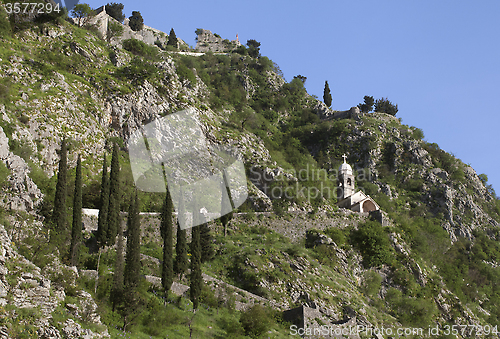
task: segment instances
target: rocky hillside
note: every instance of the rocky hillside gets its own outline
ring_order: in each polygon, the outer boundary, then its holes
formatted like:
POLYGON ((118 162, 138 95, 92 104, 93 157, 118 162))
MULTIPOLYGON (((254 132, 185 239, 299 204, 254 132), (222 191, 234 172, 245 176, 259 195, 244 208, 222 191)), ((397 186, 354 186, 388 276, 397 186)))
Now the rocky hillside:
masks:
MULTIPOLYGON (((155 283, 160 275, 158 265, 162 257, 157 217, 142 217, 143 273, 151 284, 144 288, 150 302, 140 306, 128 330, 130 336, 185 337, 193 330, 202 337, 243 337, 253 335, 244 327, 246 311, 255 303, 266 304, 275 320, 265 329, 271 338, 289 337, 289 326, 301 318, 304 325, 319 327, 323 325, 347 326, 444 328, 454 325, 468 326, 458 337, 474 337, 479 327, 491 329, 500 324, 499 245, 500 202, 484 176, 433 144, 426 142, 422 131, 384 113, 361 114, 358 110, 334 111, 307 93, 300 76, 286 83, 278 66, 253 47, 251 55, 242 44, 231 53, 214 55, 207 46, 206 53, 187 55, 131 39, 114 46, 101 39, 95 27, 78 27, 61 17, 20 23, 6 21, 6 14, 0 10, 0 133, 0 184, 2 188, 0 223, 0 337, 64 338, 117 336, 124 323, 110 307, 109 293, 116 256, 112 246, 101 255, 95 252, 93 220, 85 221, 85 245, 79 267, 67 267, 67 248, 51 248, 48 219, 52 209, 61 140, 66 137, 70 140, 69 162, 72 179, 78 153, 83 159, 84 208, 98 209, 102 159, 111 142, 119 142, 122 172, 122 212, 134 187, 127 150, 127 139, 140 127, 160 117, 188 108, 195 113, 210 144, 232 146, 247 166, 249 199, 237 212, 225 237, 218 221, 211 224, 217 256, 203 265, 208 288, 198 323, 192 319, 186 278, 176 280, 181 296, 166 302, 157 296, 155 283), (361 215, 336 207, 336 177, 344 153, 356 172, 356 186, 380 204, 389 227, 361 215)), ((163 196, 140 192, 142 212, 159 212, 163 196)), ((226 43, 203 30, 199 30, 200 43, 226 43)))

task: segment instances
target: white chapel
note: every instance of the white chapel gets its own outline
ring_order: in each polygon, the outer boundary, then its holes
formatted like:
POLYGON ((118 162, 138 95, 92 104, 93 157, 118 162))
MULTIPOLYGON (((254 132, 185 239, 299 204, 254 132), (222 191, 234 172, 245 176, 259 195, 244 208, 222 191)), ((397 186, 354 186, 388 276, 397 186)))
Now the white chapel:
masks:
POLYGON ((379 205, 368 195, 361 191, 355 192, 355 179, 352 168, 346 161, 347 156, 344 153, 343 157, 344 161, 339 168, 337 182, 338 186, 337 190, 338 194, 338 199, 337 206, 343 208, 349 209, 353 211, 362 213, 375 211, 380 209, 379 205))

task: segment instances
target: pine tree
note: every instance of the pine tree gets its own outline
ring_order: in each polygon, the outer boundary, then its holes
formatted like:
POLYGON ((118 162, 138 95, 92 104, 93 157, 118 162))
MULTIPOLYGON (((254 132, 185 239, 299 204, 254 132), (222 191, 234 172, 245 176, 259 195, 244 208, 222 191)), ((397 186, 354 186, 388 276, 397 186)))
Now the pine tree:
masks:
POLYGON ((67 144, 66 139, 63 139, 61 145, 59 166, 58 173, 58 180, 56 185, 56 189, 54 203, 53 213, 52 218, 56 233, 62 234, 66 231, 67 227, 67 210, 66 202, 67 188, 67 144))
POLYGON ((119 179, 119 160, 118 145, 114 143, 113 149, 113 153, 111 162, 110 183, 109 190, 110 188, 109 201, 108 215, 107 224, 107 233, 106 237, 107 241, 107 245, 114 245, 116 237, 120 223, 120 203, 119 198, 120 194, 119 179))
POLYGON ((107 167, 106 154, 104 154, 103 166, 102 175, 101 185, 100 202, 100 206, 98 220, 97 241, 99 248, 104 247, 107 242, 107 229, 109 201, 110 188, 109 187, 109 178, 107 172, 107 167))
POLYGON ((377 112, 386 113, 395 116, 398 111, 398 106, 397 104, 393 104, 391 101, 386 98, 381 97, 383 98, 375 100, 374 111, 377 112))
POLYGON ((359 107, 361 112, 366 113, 370 112, 373 108, 374 103, 374 99, 373 96, 364 96, 364 103, 362 104, 358 104, 358 108, 359 107))
POLYGON ((324 102, 328 108, 329 107, 330 107, 332 103, 332 97, 331 95, 329 86, 328 81, 325 81, 324 94, 323 96, 324 102))
POLYGON ((106 13, 118 21, 121 22, 125 19, 125 15, 123 13, 124 5, 121 3, 107 3, 105 7, 106 13))
POLYGON ((132 290, 135 290, 139 284, 140 270, 141 265, 140 260, 140 229, 139 200, 136 190, 135 195, 131 199, 127 222, 127 241, 125 265, 124 278, 124 284, 127 289, 127 293, 132 290))
POLYGON ((79 248, 81 240, 82 234, 82 189, 81 166, 81 158, 79 154, 77 162, 75 182, 74 198, 73 209, 73 215, 72 232, 70 250, 70 262, 71 266, 77 266, 79 261, 79 248))
POLYGON ((178 47, 178 40, 175 33, 174 29, 172 28, 169 34, 167 45, 168 46, 172 46, 176 48, 178 47))
POLYGON ((200 230, 200 238, 201 258, 201 262, 207 262, 213 259, 215 253, 213 247, 213 239, 211 233, 211 231, 208 225, 208 223, 205 223, 199 226, 200 230))
POLYGON ((173 206, 169 190, 167 188, 166 198, 163 205, 161 216, 161 233, 163 240, 163 250, 162 277, 162 284, 166 298, 168 297, 168 293, 171 287, 173 280, 173 239, 172 241, 173 233, 173 225, 172 218, 173 206))
POLYGON ((191 253, 191 262, 190 269, 191 267, 190 280, 190 300, 192 301, 194 310, 198 309, 199 303, 199 298, 201 294, 202 285, 201 262, 200 234, 200 227, 198 226, 192 227, 191 253))

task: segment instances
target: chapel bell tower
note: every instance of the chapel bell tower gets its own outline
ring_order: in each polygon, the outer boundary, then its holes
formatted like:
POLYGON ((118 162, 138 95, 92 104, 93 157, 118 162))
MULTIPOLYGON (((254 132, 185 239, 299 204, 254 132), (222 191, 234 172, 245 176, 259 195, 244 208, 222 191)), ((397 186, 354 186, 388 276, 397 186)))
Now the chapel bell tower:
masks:
POLYGON ((345 162, 347 157, 344 153, 343 157, 344 161, 339 168, 337 181, 338 189, 337 194, 338 192, 338 201, 342 200, 354 194, 354 177, 352 169, 350 165, 345 162))

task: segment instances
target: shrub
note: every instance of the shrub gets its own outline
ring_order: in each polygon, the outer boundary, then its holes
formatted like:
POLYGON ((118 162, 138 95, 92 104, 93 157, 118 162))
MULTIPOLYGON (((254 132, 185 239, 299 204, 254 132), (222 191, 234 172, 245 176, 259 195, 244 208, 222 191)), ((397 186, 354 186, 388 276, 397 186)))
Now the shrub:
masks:
POLYGON ((2 188, 6 185, 7 181, 7 177, 9 176, 11 172, 10 171, 6 166, 3 161, 0 161, 0 187, 2 187, 2 188))
POLYGON ((363 290, 366 295, 371 296, 377 295, 379 291, 381 286, 382 278, 377 272, 373 271, 370 270, 365 273, 364 276, 363 290))
POLYGON ((0 37, 7 37, 11 35, 12 29, 11 31, 11 26, 9 21, 8 16, 3 6, 0 6, 0 37))
POLYGON ((140 56, 145 57, 149 59, 153 59, 157 57, 158 55, 158 49, 155 47, 149 45, 139 40, 135 39, 126 39, 128 40, 123 40, 123 48, 132 53, 133 54, 140 56))
POLYGON ((10 78, 5 78, 0 85, 0 102, 8 103, 10 100, 11 87, 11 83, 10 78))
POLYGON ((147 80, 154 78, 157 74, 157 68, 153 65, 149 63, 143 61, 138 58, 134 58, 129 65, 120 68, 115 72, 115 76, 121 78, 125 78, 129 80, 136 86, 141 85, 147 80))
POLYGON ((331 238, 339 247, 341 247, 347 243, 347 238, 343 230, 338 228, 332 227, 325 230, 325 234, 331 238))
POLYGON ((394 261, 395 256, 388 237, 382 226, 377 221, 368 221, 363 224, 359 224, 359 229, 352 232, 350 238, 351 243, 356 247, 357 247, 363 257, 363 263, 365 267, 377 267, 383 264, 390 264, 394 261))
POLYGON ((145 58, 154 59, 158 56, 158 49, 143 42, 136 39, 126 39, 128 40, 124 40, 122 44, 124 49, 125 49, 138 56, 147 57, 145 58))
POLYGON ((17 155, 22 158, 27 162, 28 162, 33 152, 32 148, 27 144, 27 142, 10 139, 9 142, 10 151, 16 155, 17 155))
POLYGON ((240 318, 240 322, 245 332, 245 334, 253 338, 257 338, 269 330, 271 323, 269 315, 269 311, 265 309, 262 305, 256 304, 248 310, 241 314, 240 318))
POLYGON ((179 77, 181 81, 187 80, 193 85, 197 84, 196 83, 196 78, 192 70, 182 63, 179 63, 176 68, 176 72, 179 77))

